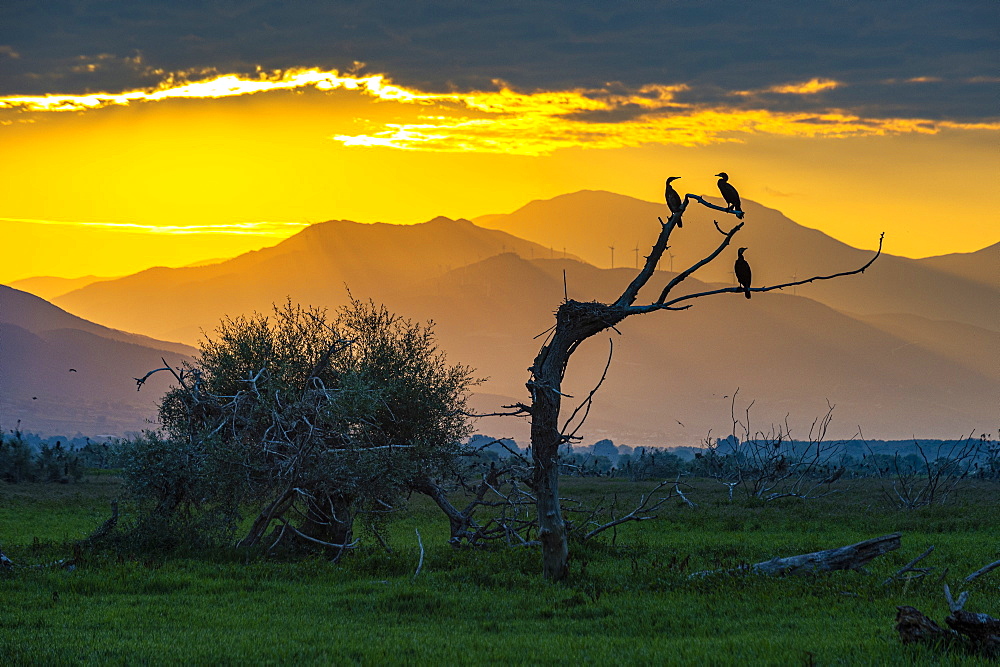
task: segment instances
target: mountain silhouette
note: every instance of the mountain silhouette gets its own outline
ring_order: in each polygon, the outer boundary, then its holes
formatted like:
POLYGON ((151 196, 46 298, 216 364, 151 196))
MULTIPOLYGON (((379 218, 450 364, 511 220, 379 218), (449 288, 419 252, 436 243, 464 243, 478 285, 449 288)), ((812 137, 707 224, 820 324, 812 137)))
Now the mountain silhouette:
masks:
MULTIPOLYGON (((951 320, 1000 331, 1000 285, 991 285, 979 277, 997 273, 995 261, 990 268, 989 259, 998 255, 997 245, 966 257, 946 256, 938 260, 915 260, 891 255, 892 239, 888 237, 884 255, 863 275, 797 287, 793 291, 847 312, 867 314, 906 313, 937 320, 951 320)), ((509 214, 476 217, 476 224, 502 230, 540 244, 566 248, 596 266, 609 266, 609 245, 631 249, 638 245, 640 264, 659 232, 658 216, 666 220, 667 206, 603 191, 585 191, 532 202, 509 214)), ((766 286, 863 266, 873 253, 851 247, 816 230, 803 227, 774 210, 744 199, 745 224, 733 244, 752 248, 755 286, 766 286)), ((711 221, 715 220, 726 230, 736 223, 733 217, 692 203, 687 209, 684 228, 673 232, 669 252, 664 254, 659 268, 681 270, 707 255, 722 240, 711 221)), ((698 272, 699 279, 736 285, 731 272, 736 256, 736 247, 730 247, 714 262, 698 272)), ((617 266, 634 266, 635 251, 616 261, 617 266)), ((881 230, 872 224, 872 244, 876 243, 881 230)), ((722 199, 708 197, 709 201, 724 206, 722 199)))
POLYGON ((148 336, 110 328, 71 314, 61 308, 38 296, 4 285, 0 285, 0 323, 12 324, 36 334, 54 330, 79 330, 98 337, 148 348, 187 356, 195 352, 194 348, 183 344, 152 338, 148 336))
POLYGON ((156 418, 156 404, 172 380, 162 373, 152 377, 140 393, 133 378, 163 365, 162 358, 175 365, 187 360, 196 351, 186 346, 110 329, 69 314, 38 297, 0 285, 0 427, 13 428, 19 420, 24 430, 50 434, 83 432, 90 435, 107 434, 118 435, 148 427, 147 418, 156 418))
MULTIPOLYGON (((886 255, 861 276, 743 298, 738 292, 699 300, 688 311, 656 313, 628 319, 618 329, 584 343, 569 369, 565 389, 578 400, 596 383, 607 357, 609 336, 614 340, 615 356, 585 433, 631 444, 697 444, 709 432, 727 436, 732 394, 739 387, 740 401, 756 400, 754 419, 761 429, 790 415, 799 437, 806 437, 810 422, 835 403, 835 434, 848 438, 861 428, 868 438, 953 437, 977 429, 994 428, 1000 372, 989 360, 1000 335, 994 325, 998 290, 968 277, 980 269, 962 269, 965 256, 948 257, 949 269, 886 255)), ((562 250, 609 265, 608 245, 640 247, 640 261, 657 234, 665 206, 608 193, 584 192, 530 204, 516 213, 479 220, 511 231, 490 230, 468 221, 440 218, 415 226, 363 225, 343 220, 317 224, 276 245, 209 266, 150 270, 122 278, 93 284, 55 299, 58 305, 96 322, 157 337, 196 342, 201 330, 211 332, 223 315, 269 311, 272 303, 286 300, 333 308, 346 302, 348 286, 355 297, 372 299, 409 318, 435 321, 441 347, 453 362, 467 363, 489 378, 473 404, 490 412, 504 401, 526 400, 527 370, 566 291, 570 298, 586 301, 615 299, 635 273, 633 251, 612 270, 562 255, 562 250)), ((871 258, 871 252, 852 248, 746 200, 746 225, 737 242, 752 249, 755 287, 806 275, 855 268, 871 258)), ((693 205, 683 229, 673 235, 674 269, 679 270, 718 245, 711 213, 693 205)), ((684 284, 681 293, 733 285, 735 250, 684 284)), ((652 301, 673 274, 666 255, 639 301, 652 301)), ((479 430, 524 438, 525 420, 492 420, 479 430)))
POLYGON ((1000 289, 1000 242, 971 253, 956 253, 924 258, 917 261, 922 264, 937 271, 961 277, 984 284, 994 289, 1000 289))
POLYGON ((204 330, 210 333, 224 314, 270 311, 271 303, 282 302, 289 296, 297 302, 316 304, 343 304, 348 286, 357 296, 383 292, 386 285, 410 284, 509 250, 528 258, 549 253, 546 248, 499 231, 483 229, 466 220, 452 220, 442 217, 418 225, 363 224, 342 220, 315 224, 274 246, 208 266, 175 268, 156 267, 124 278, 90 285, 57 298, 54 302, 68 310, 115 327, 195 344, 204 330))
POLYGON ((90 275, 77 278, 66 278, 50 276, 42 276, 27 278, 9 282, 8 286, 40 297, 44 299, 49 300, 93 283, 113 279, 113 277, 105 277, 90 275))
MULTIPOLYGON (((860 426, 868 437, 903 437, 919 433, 951 438, 975 428, 990 428, 1000 391, 1000 369, 981 363, 1000 342, 1000 333, 952 323, 910 321, 908 329, 892 332, 803 297, 778 293, 770 299, 755 299, 750 312, 741 293, 701 299, 688 311, 633 316, 618 326, 622 336, 610 331, 586 342, 572 361, 562 390, 580 399, 598 379, 608 355, 608 337, 614 341, 614 357, 607 379, 595 403, 587 432, 620 440, 625 433, 640 442, 697 442, 711 430, 716 434, 729 423, 732 392, 738 388, 747 402, 754 399, 757 422, 761 428, 790 416, 799 436, 807 436, 810 421, 827 410, 827 400, 836 404, 834 433, 850 438, 860 426), (950 338, 956 329, 966 332, 965 338, 950 338)), ((564 269, 570 299, 613 300, 634 274, 634 269, 601 269, 572 260, 525 260, 507 253, 455 271, 403 295, 389 295, 389 301, 402 312, 433 314, 443 347, 453 358, 475 365, 479 374, 491 377, 484 390, 523 401, 527 367, 543 341, 532 338, 552 325, 552 312, 562 298, 564 269)), ((515 427, 510 420, 492 420, 492 433, 525 437, 527 422, 515 427)), ((658 272, 640 299, 652 299, 673 274, 658 272)), ((720 286, 689 280, 688 292, 720 286)))

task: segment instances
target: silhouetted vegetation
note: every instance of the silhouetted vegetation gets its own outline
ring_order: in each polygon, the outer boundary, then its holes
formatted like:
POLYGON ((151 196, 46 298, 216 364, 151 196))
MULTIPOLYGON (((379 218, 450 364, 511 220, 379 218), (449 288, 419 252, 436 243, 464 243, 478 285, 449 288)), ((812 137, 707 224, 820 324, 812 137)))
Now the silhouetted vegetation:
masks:
POLYGON ((469 368, 450 364, 436 347, 431 327, 402 319, 371 303, 354 300, 329 319, 324 310, 287 304, 266 315, 223 320, 214 337, 205 341, 195 363, 182 369, 165 368, 178 382, 160 404, 161 429, 121 442, 120 457, 126 490, 140 505, 137 536, 155 546, 231 545, 242 528, 241 546, 268 548, 310 545, 340 554, 353 547, 354 521, 361 514, 377 525, 393 515, 412 489, 428 476, 444 474, 456 464, 466 432, 465 395, 474 381, 469 368))
POLYGON ((30 446, 25 440, 21 431, 15 427, 9 434, 0 434, 0 480, 10 483, 33 482, 52 482, 67 483, 80 480, 83 475, 86 464, 79 452, 67 450, 59 440, 53 445, 44 443, 37 449, 30 446))

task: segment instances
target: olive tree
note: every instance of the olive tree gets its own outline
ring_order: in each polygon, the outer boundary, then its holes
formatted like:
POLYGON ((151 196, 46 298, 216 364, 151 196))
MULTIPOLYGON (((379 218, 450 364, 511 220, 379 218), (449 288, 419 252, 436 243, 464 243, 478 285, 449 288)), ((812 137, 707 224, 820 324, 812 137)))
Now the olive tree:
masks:
POLYGON ((330 319, 325 310, 286 303, 269 314, 225 318, 214 336, 203 341, 196 362, 181 368, 164 367, 177 381, 159 405, 160 429, 124 443, 121 455, 126 486, 140 502, 142 522, 189 533, 192 540, 210 535, 230 542, 244 517, 254 517, 237 544, 250 547, 267 538, 269 549, 283 540, 322 545, 339 553, 351 547, 354 520, 359 512, 389 512, 421 479, 446 473, 454 465, 468 431, 465 404, 469 388, 475 383, 469 367, 448 364, 444 354, 437 349, 432 328, 394 315, 384 307, 353 299, 330 319))

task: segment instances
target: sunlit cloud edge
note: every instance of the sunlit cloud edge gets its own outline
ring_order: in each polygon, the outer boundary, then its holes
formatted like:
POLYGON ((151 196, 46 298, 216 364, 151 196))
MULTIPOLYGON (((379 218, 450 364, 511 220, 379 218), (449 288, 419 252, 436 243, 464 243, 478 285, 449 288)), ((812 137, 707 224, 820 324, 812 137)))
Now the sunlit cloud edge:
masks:
MULTIPOLYGON (((381 101, 410 105, 433 106, 435 115, 418 116, 417 123, 384 123, 359 134, 334 134, 328 138, 352 148, 386 148, 411 151, 502 153, 529 156, 547 155, 564 148, 613 149, 653 144, 690 146, 745 141, 748 136, 761 134, 813 138, 835 138, 908 134, 935 134, 943 130, 1000 130, 1000 123, 984 122, 969 123, 914 118, 866 118, 836 108, 820 112, 773 111, 769 109, 685 104, 676 101, 676 94, 689 89, 686 84, 649 84, 628 90, 619 85, 587 89, 519 91, 496 79, 497 90, 441 93, 430 93, 395 85, 386 74, 358 75, 315 69, 257 70, 256 78, 234 74, 212 74, 207 78, 189 83, 182 75, 170 75, 156 88, 116 93, 0 97, 0 109, 39 112, 91 111, 100 108, 179 99, 214 99, 311 88, 322 92, 349 91, 381 101)), ((811 95, 845 85, 834 80, 814 78, 804 82, 784 84, 757 91, 736 91, 731 94, 754 100, 762 94, 811 95)))

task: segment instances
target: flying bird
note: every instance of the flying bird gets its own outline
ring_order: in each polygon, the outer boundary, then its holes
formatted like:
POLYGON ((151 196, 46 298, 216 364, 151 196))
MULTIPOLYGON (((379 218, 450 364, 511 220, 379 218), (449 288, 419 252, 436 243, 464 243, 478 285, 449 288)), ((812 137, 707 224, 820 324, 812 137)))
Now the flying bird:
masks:
POLYGON ((750 289, 752 272, 749 264, 744 257, 744 253, 748 248, 739 248, 738 253, 738 257, 735 263, 734 270, 735 274, 740 286, 744 288, 745 297, 750 300, 751 296, 750 289))
MULTIPOLYGON (((681 177, 670 177, 666 180, 665 191, 665 199, 671 214, 678 213, 681 209, 681 199, 678 192, 672 187, 671 182, 680 178, 681 177)), ((678 219, 677 224, 678 228, 682 228, 682 221, 678 219)))
POLYGON ((724 172, 715 175, 721 178, 718 182, 719 189, 724 199, 727 203, 727 210, 742 211, 740 197, 735 187, 728 182, 728 174, 724 172))
POLYGON ((77 369, 73 368, 70 368, 68 372, 78 372, 77 369))

